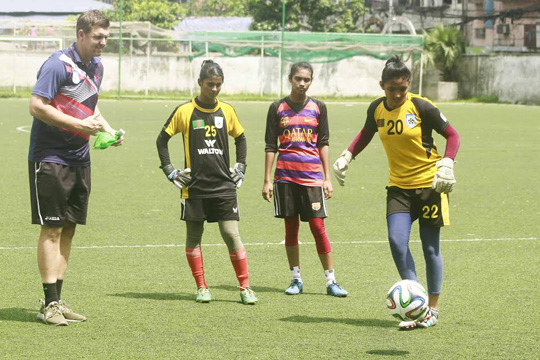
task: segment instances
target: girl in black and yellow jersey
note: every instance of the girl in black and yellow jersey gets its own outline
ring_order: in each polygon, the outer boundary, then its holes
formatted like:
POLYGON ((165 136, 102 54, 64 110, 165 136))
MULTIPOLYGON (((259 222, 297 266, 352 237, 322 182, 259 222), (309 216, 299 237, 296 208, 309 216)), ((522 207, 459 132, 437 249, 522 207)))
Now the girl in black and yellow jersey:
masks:
POLYGON ((459 135, 436 106, 428 99, 408 92, 412 72, 396 56, 386 62, 380 85, 386 95, 370 103, 368 110, 365 125, 349 147, 344 150, 333 166, 336 177, 340 185, 344 185, 346 172, 352 159, 366 147, 377 132, 386 151, 389 167, 389 184, 387 188, 387 221, 389 242, 394 261, 402 279, 417 280, 415 265, 408 245, 412 222, 418 218, 426 268, 429 302, 429 311, 420 321, 400 322, 400 328, 427 327, 435 325, 438 321, 438 301, 442 283, 443 263, 440 247, 440 227, 449 225, 448 193, 452 191, 455 181, 453 170, 454 160, 458 150, 460 141, 459 135), (444 158, 439 155, 432 136, 433 129, 447 140, 444 158))
POLYGON ((211 301, 212 297, 205 282, 201 243, 205 222, 218 222, 221 235, 228 248, 231 261, 240 285, 240 296, 243 304, 255 304, 257 299, 249 284, 247 258, 246 251, 238 232, 239 210, 236 190, 241 186, 246 168, 247 144, 243 129, 232 106, 217 99, 224 79, 223 71, 219 65, 210 59, 203 62, 198 81, 200 92, 197 97, 177 107, 166 122, 157 139, 157 147, 162 169, 169 180, 181 189, 181 219, 185 221, 187 230, 186 241, 186 256, 197 286, 196 301, 206 303, 211 301), (184 145, 185 168, 181 170, 175 168, 171 163, 168 147, 169 138, 182 132, 184 145), (235 139, 236 153, 236 164, 230 169, 228 135, 235 139))

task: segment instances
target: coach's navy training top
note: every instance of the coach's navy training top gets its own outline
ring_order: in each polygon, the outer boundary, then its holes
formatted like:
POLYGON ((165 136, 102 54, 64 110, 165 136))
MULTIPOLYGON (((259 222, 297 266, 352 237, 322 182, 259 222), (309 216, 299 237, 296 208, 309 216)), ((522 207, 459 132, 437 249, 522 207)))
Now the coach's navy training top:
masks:
MULTIPOLYGON (((83 64, 74 44, 70 47, 52 54, 44 63, 37 74, 38 78, 32 93, 51 100, 51 105, 62 112, 79 119, 83 119, 94 114, 98 99, 99 91, 103 75, 103 66, 99 58, 93 57, 88 67, 83 64)), ((29 161, 36 162, 52 162, 70 166, 90 166, 89 142, 89 135, 75 131, 50 125, 34 117, 30 138, 29 161)))

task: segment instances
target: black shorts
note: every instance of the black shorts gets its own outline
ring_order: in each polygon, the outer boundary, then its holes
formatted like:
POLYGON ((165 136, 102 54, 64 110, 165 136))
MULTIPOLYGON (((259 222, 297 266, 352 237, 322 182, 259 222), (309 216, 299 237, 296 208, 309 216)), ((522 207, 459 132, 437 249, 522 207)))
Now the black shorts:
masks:
POLYGON ((431 188, 403 189, 393 186, 387 188, 387 209, 386 216, 396 213, 410 213, 413 220, 419 219, 420 225, 434 227, 450 226, 449 215, 449 198, 447 194, 442 194, 437 192, 431 188))
POLYGON ((300 185, 295 183, 282 182, 278 183, 274 183, 274 217, 281 218, 290 217, 300 215, 300 219, 305 222, 312 218, 325 218, 328 216, 323 188, 321 187, 311 187, 300 185))
POLYGON ((91 173, 90 166, 82 167, 72 167, 55 163, 45 162, 29 162, 29 174, 31 201, 32 223, 35 224, 57 227, 62 227, 66 221, 82 225, 86 224, 88 204, 91 187, 91 173))
POLYGON ((192 199, 181 199, 181 219, 185 221, 206 221, 210 223, 222 220, 234 220, 239 221, 239 210, 237 196, 232 197, 216 198, 192 199))

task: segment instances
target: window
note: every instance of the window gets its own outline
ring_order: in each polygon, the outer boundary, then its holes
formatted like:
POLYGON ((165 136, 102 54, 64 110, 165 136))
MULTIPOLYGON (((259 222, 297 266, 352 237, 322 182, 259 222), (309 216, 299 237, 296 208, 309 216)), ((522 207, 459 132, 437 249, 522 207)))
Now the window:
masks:
POLYGON ((486 37, 486 33, 485 28, 476 28, 478 29, 474 29, 475 33, 475 38, 478 39, 485 39, 486 37))

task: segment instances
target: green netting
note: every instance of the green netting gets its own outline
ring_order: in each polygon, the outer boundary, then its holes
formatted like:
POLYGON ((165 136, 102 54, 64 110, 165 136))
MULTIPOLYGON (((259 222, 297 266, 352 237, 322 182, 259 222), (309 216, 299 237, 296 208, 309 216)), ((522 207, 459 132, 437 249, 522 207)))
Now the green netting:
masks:
POLYGON ((262 52, 268 56, 280 57, 281 51, 284 60, 293 62, 298 61, 308 61, 314 63, 334 62, 360 55, 374 57, 380 59, 386 59, 395 54, 402 56, 411 56, 416 57, 423 52, 424 42, 424 37, 420 35, 392 35, 370 34, 318 33, 308 33, 286 32, 282 36, 281 32, 195 32, 184 34, 181 40, 190 40, 192 53, 190 59, 202 56, 209 52, 217 52, 230 57, 237 57, 249 54, 258 54, 262 52))

